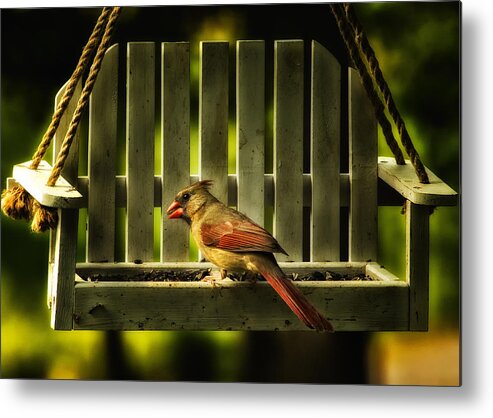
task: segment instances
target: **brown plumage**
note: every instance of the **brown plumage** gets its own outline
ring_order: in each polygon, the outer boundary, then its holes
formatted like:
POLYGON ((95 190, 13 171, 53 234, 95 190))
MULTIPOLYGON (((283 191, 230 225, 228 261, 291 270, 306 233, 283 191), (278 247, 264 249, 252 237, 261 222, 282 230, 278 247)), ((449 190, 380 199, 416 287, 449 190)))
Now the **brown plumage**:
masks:
POLYGON ((208 260, 219 267, 223 278, 227 271, 249 271, 261 274, 297 316, 310 328, 320 331, 333 331, 331 323, 316 310, 296 286, 287 278, 278 265, 273 253, 282 253, 287 254, 277 241, 270 233, 243 214, 226 206, 214 197, 208 190, 213 183, 209 180, 203 180, 193 184, 179 192, 167 210, 169 219, 182 218, 191 226, 192 234, 199 248, 208 260))

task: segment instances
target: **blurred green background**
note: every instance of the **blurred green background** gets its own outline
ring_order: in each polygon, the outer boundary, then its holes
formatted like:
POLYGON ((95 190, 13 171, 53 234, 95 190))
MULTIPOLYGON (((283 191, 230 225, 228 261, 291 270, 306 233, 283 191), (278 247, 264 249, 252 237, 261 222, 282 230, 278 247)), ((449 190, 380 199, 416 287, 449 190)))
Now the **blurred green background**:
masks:
MULTIPOLYGON (((99 332, 86 331, 56 332, 50 329, 46 297, 48 234, 32 234, 27 224, 1 216, 1 371, 4 378, 117 379, 341 383, 422 384, 456 385, 459 375, 460 207, 437 209, 431 218, 430 267, 430 331, 426 333, 346 333, 323 335, 306 332, 277 333, 261 332, 99 332)), ((455 190, 460 191, 460 4, 456 2, 358 3, 355 9, 368 35, 413 140, 425 164, 455 190)), ((100 11, 93 8, 47 8, 1 10, 1 180, 3 188, 13 165, 30 159, 51 117, 55 93, 71 74, 100 11)), ((274 39, 316 39, 328 48, 344 64, 346 60, 339 36, 327 4, 301 4, 297 5, 128 7, 123 9, 114 37, 115 42, 146 40, 165 41, 191 40, 192 44, 191 83, 198 83, 198 41, 217 39, 235 41, 239 39, 265 39, 268 47, 274 39)), ((379 261, 397 275, 404 276, 404 218, 398 207, 379 209, 379 261)), ((379 155, 390 155, 384 140, 379 138, 379 155)), ((234 146, 230 146, 230 172, 235 170, 234 146)), ((196 147, 196 125, 192 124, 191 140, 196 147)), ((230 144, 234 143, 234 123, 230 122, 230 144)), ((192 117, 196 117, 196 98, 192 97, 192 117)), ((192 157, 191 170, 196 173, 197 159, 192 157)))

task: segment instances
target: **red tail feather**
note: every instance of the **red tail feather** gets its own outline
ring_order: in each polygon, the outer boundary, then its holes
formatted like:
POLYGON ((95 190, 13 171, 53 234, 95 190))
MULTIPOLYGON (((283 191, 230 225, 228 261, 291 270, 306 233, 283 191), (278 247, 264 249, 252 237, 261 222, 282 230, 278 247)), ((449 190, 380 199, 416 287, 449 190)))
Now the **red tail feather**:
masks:
POLYGON ((284 275, 281 269, 277 265, 275 269, 268 269, 272 271, 261 271, 264 269, 260 269, 261 273, 269 283, 301 321, 310 328, 315 329, 318 331, 325 331, 334 332, 333 328, 330 322, 313 307, 297 287, 288 279, 284 275))

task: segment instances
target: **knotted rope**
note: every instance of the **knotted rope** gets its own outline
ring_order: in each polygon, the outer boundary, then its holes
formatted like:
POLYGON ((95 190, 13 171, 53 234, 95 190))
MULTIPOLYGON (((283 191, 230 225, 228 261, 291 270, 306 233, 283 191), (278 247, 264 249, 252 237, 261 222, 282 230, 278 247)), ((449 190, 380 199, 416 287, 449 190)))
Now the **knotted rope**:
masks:
POLYGON ((62 117, 73 95, 78 82, 85 71, 89 63, 91 57, 101 41, 101 37, 111 11, 111 7, 105 7, 100 15, 91 35, 83 50, 82 54, 76 67, 68 82, 63 95, 52 117, 51 122, 40 143, 35 153, 32 158, 30 168, 34 170, 37 169, 49 146, 60 123, 62 117))
POLYGON ((79 124, 83 111, 86 107, 89 101, 90 95, 96 80, 98 74, 106 51, 109 46, 110 39, 117 19, 121 11, 121 7, 114 7, 111 13, 106 26, 103 38, 99 46, 95 57, 90 69, 90 71, 79 99, 70 124, 54 165, 50 176, 47 183, 48 186, 54 186, 60 175, 67 158, 79 124))
POLYGON ((398 130, 402 144, 410 158, 416 173, 421 183, 429 183, 429 179, 418 153, 413 144, 403 120, 398 110, 387 83, 384 78, 377 58, 362 27, 349 3, 334 4, 330 6, 351 59, 357 69, 368 96, 374 108, 377 119, 382 128, 386 141, 395 157, 396 163, 401 165, 405 163, 402 153, 393 135, 391 125, 384 113, 384 106, 377 91, 374 87, 376 84, 384 99, 385 104, 398 130), (367 61, 367 66, 363 60, 367 61))
MULTIPOLYGON (((54 186, 60 175, 75 137, 82 114, 88 103, 90 95, 100 69, 104 55, 108 47, 116 21, 121 11, 121 7, 105 7, 102 12, 84 49, 77 65, 66 87, 61 100, 52 118, 51 122, 38 147, 33 157, 30 165, 30 169, 37 169, 49 146, 72 97, 76 86, 85 71, 97 47, 97 51, 92 63, 89 74, 78 102, 68 129, 47 183, 48 186, 54 186)), ((21 186, 17 186, 9 190, 4 190, 2 194, 2 209, 6 215, 16 219, 32 220, 31 229, 36 232, 41 232, 51 228, 55 228, 58 222, 57 209, 46 207, 40 204, 21 186)))

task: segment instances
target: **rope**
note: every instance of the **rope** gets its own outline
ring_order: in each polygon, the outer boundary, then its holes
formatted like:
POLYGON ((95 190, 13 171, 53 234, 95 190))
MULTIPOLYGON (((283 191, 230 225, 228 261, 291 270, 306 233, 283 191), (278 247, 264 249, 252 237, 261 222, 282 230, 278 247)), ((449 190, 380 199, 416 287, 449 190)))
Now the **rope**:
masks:
POLYGON ((94 85, 106 51, 108 47, 115 24, 121 10, 121 7, 114 7, 112 11, 105 29, 103 38, 99 46, 87 79, 73 115, 71 122, 57 157, 57 159, 47 182, 47 186, 54 186, 61 173, 73 142, 83 112, 89 101, 90 94, 94 85))
MULTIPOLYGON (((57 158, 47 183, 50 186, 54 186, 60 175, 74 139, 82 113, 87 104, 104 56, 109 44, 116 20, 121 11, 121 7, 104 7, 102 12, 84 49, 75 70, 68 82, 61 100, 56 109, 49 126, 33 156, 30 168, 37 169, 49 146, 72 97, 74 93, 76 86, 86 69, 97 47, 97 51, 93 60, 90 71, 57 158)), ((42 232, 50 228, 56 228, 58 221, 58 209, 45 207, 38 202, 21 186, 16 186, 11 189, 3 191, 2 196, 1 208, 6 215, 15 219, 21 219, 32 220, 31 229, 36 232, 42 232)))
POLYGON ((410 158, 419 179, 421 183, 429 183, 429 179, 424 166, 420 158, 418 153, 413 144, 403 120, 398 110, 388 85, 384 78, 374 51, 369 42, 368 38, 364 32, 361 24, 349 3, 344 3, 343 9, 347 20, 354 31, 354 38, 360 49, 363 53, 368 63, 372 75, 383 97, 390 114, 397 127, 401 138, 401 142, 410 158))
MULTIPOLYGON (((66 160, 69 154, 71 145, 73 143, 82 114, 88 103, 90 95, 94 85, 106 51, 108 47, 115 24, 121 10, 121 7, 114 7, 107 21, 103 37, 98 47, 96 55, 91 66, 89 74, 79 99, 70 124, 47 183, 48 186, 54 186, 62 171, 66 160)), ((42 232, 56 227, 58 223, 58 211, 53 208, 48 208, 41 205, 35 201, 33 205, 34 210, 34 214, 31 225, 32 230, 36 232, 42 232)))
POLYGON ((360 56, 357 45, 352 34, 351 28, 346 23, 344 17, 344 12, 339 4, 331 4, 330 7, 334 16, 340 32, 352 61, 356 67, 361 80, 374 109, 377 120, 381 126, 385 139, 395 158, 397 164, 401 165, 405 164, 404 156, 392 132, 392 127, 385 114, 385 110, 377 92, 374 88, 372 79, 366 68, 366 67, 360 56))
POLYGON ((62 117, 73 95, 78 82, 85 71, 92 55, 100 43, 103 29, 106 25, 111 11, 111 7, 105 7, 100 15, 91 35, 83 50, 82 54, 76 67, 67 85, 61 100, 58 105, 54 114, 53 114, 51 122, 40 143, 35 153, 32 158, 30 168, 34 170, 37 169, 49 146, 60 123, 62 117))

